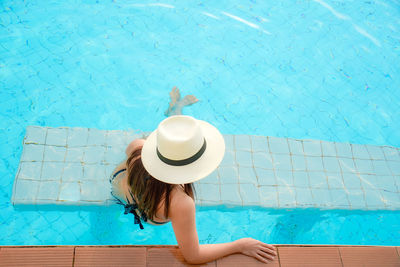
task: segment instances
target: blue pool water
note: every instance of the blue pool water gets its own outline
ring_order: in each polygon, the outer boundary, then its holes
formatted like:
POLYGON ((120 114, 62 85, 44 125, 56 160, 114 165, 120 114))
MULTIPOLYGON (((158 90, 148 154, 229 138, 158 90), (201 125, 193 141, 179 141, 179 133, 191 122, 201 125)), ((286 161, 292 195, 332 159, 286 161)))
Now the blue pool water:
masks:
MULTIPOLYGON (((256 207, 245 209, 220 206, 216 207, 198 207, 196 215, 197 227, 200 243, 207 243, 229 242, 242 237, 252 237, 273 244, 342 244, 365 245, 399 245, 400 231, 400 213, 396 211, 365 211, 343 210, 297 209, 264 209, 256 207)), ((122 214, 120 207, 105 208, 93 208, 89 210, 82 210, 63 208, 51 211, 44 209, 38 211, 34 210, 17 210, 18 214, 6 225, 2 225, 0 245, 49 245, 53 244, 76 245, 108 245, 137 244, 176 244, 171 224, 159 226, 144 225, 145 229, 141 231, 138 226, 133 224, 133 216, 127 216, 122 214), (27 228, 25 218, 32 222, 27 228)))
MULTIPOLYGON (((168 92, 176 84, 184 94, 195 94, 201 101, 183 112, 214 124, 225 134, 253 134, 368 144, 400 146, 400 13, 400 3, 393 1, 269 1, 201 1, 189 3, 178 1, 151 2, 123 1, 6 1, 0 3, 0 219, 0 245, 37 244, 170 244, 175 242, 170 225, 159 227, 146 227, 146 231, 139 231, 130 218, 122 215, 119 207, 93 210, 76 209, 56 211, 32 207, 25 210, 16 209, 10 203, 13 182, 21 152, 22 139, 27 125, 86 127, 105 129, 138 129, 149 131, 156 127, 168 105, 168 92)), ((400 245, 400 211, 351 211, 228 209, 223 207, 218 209, 200 209, 197 220, 200 239, 203 243, 228 241, 239 237, 250 236, 273 243, 374 244, 400 245)))

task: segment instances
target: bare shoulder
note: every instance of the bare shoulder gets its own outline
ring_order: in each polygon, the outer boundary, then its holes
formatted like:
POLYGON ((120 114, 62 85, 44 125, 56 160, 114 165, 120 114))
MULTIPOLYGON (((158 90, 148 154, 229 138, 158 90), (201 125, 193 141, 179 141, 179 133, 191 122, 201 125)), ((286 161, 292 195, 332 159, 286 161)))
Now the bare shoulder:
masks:
POLYGON ((123 169, 124 169, 128 168, 126 166, 126 160, 122 161, 117 167, 115 167, 111 174, 112 175, 113 175, 117 172, 123 169))
POLYGON ((171 218, 171 219, 175 216, 181 214, 187 214, 194 213, 195 211, 195 203, 193 199, 189 196, 182 190, 178 189, 177 189, 175 190, 174 190, 171 196, 170 209, 169 214, 171 218))

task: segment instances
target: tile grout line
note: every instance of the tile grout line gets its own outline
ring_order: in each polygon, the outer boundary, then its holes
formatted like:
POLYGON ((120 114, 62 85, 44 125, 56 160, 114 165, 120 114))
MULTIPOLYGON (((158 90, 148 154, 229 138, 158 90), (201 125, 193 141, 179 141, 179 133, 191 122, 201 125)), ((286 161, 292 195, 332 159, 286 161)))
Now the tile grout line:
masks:
POLYGON ((314 208, 321 208, 320 205, 316 204, 315 198, 314 195, 313 187, 311 186, 311 182, 309 172, 310 174, 309 165, 307 158, 310 158, 306 156, 304 146, 304 140, 299 140, 300 144, 301 142, 302 152, 303 153, 302 155, 304 159, 305 165, 305 171, 307 175, 308 184, 308 188, 311 194, 312 200, 313 201, 312 206, 314 208))
MULTIPOLYGON (((358 166, 357 165, 356 159, 360 160, 364 160, 356 157, 355 157, 353 148, 353 144, 350 144, 351 154, 352 152, 352 158, 355 168, 355 175, 359 178, 360 182, 360 187, 362 192, 364 196, 365 206, 368 210, 369 208, 367 202, 366 191, 365 193, 366 189, 364 187, 363 179, 358 166)), ((370 158, 372 168, 374 168, 373 163, 374 159, 372 159, 372 158, 367 147, 366 146, 366 150, 370 158)), ((384 202, 384 206, 386 207, 386 205, 384 202)), ((378 192, 380 196, 379 189, 378 191, 378 192)), ((375 173, 375 178, 376 176, 376 171, 375 173)), ((382 152, 383 154, 383 151, 382 152)))
POLYGON ((298 191, 299 187, 295 185, 295 181, 294 174, 296 170, 295 171, 294 166, 293 153, 292 153, 289 141, 289 138, 286 138, 286 140, 288 147, 289 152, 288 155, 290 159, 291 169, 292 181, 293 187, 295 192, 294 193, 295 203, 296 207, 300 207, 301 205, 299 204, 298 197, 298 191))
MULTIPOLYGON (((220 175, 220 171, 219 168, 217 168, 218 184, 219 198, 218 202, 221 203, 222 203, 222 192, 221 188, 222 188, 220 175)), ((203 198, 203 195, 202 196, 203 198)))
POLYGON ((40 176, 40 181, 37 190, 34 200, 35 203, 37 203, 37 199, 39 194, 39 192, 42 182, 43 168, 44 162, 45 150, 46 142, 47 144, 48 132, 49 128, 47 126, 46 129, 46 133, 44 143, 42 159, 41 163, 40 176))
MULTIPOLYGON (((234 157, 236 168, 237 166, 238 174, 238 182, 237 187, 241 203, 242 208, 243 206, 243 200, 242 196, 240 192, 241 192, 240 187, 241 182, 240 181, 240 164, 238 163, 237 156, 238 149, 237 148, 236 139, 236 135, 233 135, 232 137, 234 150, 235 158, 234 157)), ((221 195, 221 204, 222 202, 222 195, 220 192, 221 195)), ((220 185, 220 191, 221 193, 222 192, 221 187, 220 185)))
POLYGON ((268 150, 271 160, 273 175, 274 175, 275 185, 272 187, 276 187, 275 188, 276 193, 277 207, 281 208, 279 198, 279 193, 278 182, 276 174, 274 157, 273 157, 270 144, 270 138, 271 137, 267 136, 267 142, 268 150))
MULTIPOLYGON (((291 170, 289 170, 289 172, 291 176, 291 186, 288 186, 293 188, 293 194, 292 194, 294 201, 295 204, 294 205, 295 207, 299 207, 301 205, 298 205, 297 200, 297 192, 296 187, 294 184, 293 166, 292 155, 289 143, 289 138, 285 138, 285 142, 287 146, 288 152, 285 156, 289 157, 290 164, 291 168, 291 170)), ((290 189, 289 191, 291 191, 290 189)))
POLYGON ((261 207, 261 202, 262 196, 261 198, 259 187, 260 189, 260 184, 258 175, 256 171, 255 172, 256 168, 254 162, 254 154, 253 141, 253 137, 252 139, 249 135, 250 148, 251 152, 250 151, 251 161, 251 167, 253 172, 255 176, 257 185, 256 186, 258 197, 258 201, 260 204, 261 207))
MULTIPOLYGON (((335 151, 336 155, 336 158, 339 164, 340 171, 340 175, 342 179, 342 182, 344 190, 346 194, 347 199, 349 204, 349 209, 353 209, 352 206, 352 202, 350 200, 349 195, 349 191, 346 187, 345 180, 344 182, 343 166, 342 168, 343 163, 341 163, 340 158, 338 154, 337 142, 334 142, 335 151)), ((351 146, 352 155, 353 157, 353 151, 351 146)), ((365 197, 364 199, 364 203, 366 204, 365 197)), ((360 182, 360 189, 361 187, 361 180, 360 182)), ((354 158, 353 161, 354 163, 354 158)))
MULTIPOLYGON (((323 152, 322 145, 322 141, 320 142, 321 146, 321 152, 322 162, 328 185, 328 189, 331 196, 332 204, 334 203, 334 199, 332 195, 332 189, 337 189, 335 188, 331 188, 331 186, 329 182, 328 172, 327 170, 327 166, 325 166, 325 163, 324 158, 326 158, 329 156, 325 156, 323 152)), ((343 189, 345 189, 344 186, 344 181, 342 175, 342 171, 341 166, 339 160, 337 156, 337 151, 336 146, 334 143, 333 146, 335 149, 335 157, 331 157, 334 158, 336 158, 336 161, 338 165, 340 170, 339 169, 337 173, 342 179, 343 189)), ((347 207, 350 207, 350 201, 347 194, 346 190, 344 190, 346 199, 347 201, 347 207)), ((353 151, 352 154, 353 156, 353 151)), ((352 147, 351 148, 352 150, 352 147)))
POLYGON ((328 186, 328 190, 330 197, 330 202, 329 206, 333 206, 334 199, 332 195, 332 189, 330 185, 327 173, 327 171, 324 160, 324 156, 322 148, 322 142, 320 139, 318 143, 319 144, 320 152, 320 156, 322 164, 323 171, 322 169, 322 171, 324 174, 327 186, 328 186))
POLYGON ((64 172, 65 170, 66 165, 66 161, 68 146, 68 142, 69 132, 70 132, 69 128, 66 128, 66 133, 65 148, 66 148, 64 156, 63 164, 63 168, 61 173, 59 189, 58 196, 57 200, 60 201, 60 196, 63 183, 64 172))

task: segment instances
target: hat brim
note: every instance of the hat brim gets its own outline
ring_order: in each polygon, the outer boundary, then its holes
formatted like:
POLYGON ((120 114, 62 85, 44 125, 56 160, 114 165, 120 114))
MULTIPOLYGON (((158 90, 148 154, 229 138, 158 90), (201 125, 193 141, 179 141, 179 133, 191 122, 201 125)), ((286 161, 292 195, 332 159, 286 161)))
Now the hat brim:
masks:
POLYGON ((199 123, 207 143, 206 149, 202 156, 194 162, 190 164, 182 166, 175 166, 169 165, 160 160, 156 153, 157 145, 157 130, 153 131, 146 140, 143 146, 141 156, 144 167, 149 173, 153 177, 163 182, 171 184, 185 184, 197 181, 211 174, 218 166, 222 161, 225 151, 225 143, 222 134, 212 125, 204 121, 198 120, 199 123))

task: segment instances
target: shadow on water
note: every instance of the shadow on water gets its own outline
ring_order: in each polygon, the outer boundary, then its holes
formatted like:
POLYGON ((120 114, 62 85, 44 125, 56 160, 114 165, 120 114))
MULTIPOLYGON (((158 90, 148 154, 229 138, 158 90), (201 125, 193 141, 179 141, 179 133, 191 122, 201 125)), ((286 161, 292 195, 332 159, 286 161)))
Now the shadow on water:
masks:
POLYGON ((272 240, 284 240, 285 243, 300 244, 328 244, 379 245, 398 245, 398 238, 400 238, 400 211, 392 210, 334 210, 310 208, 306 209, 298 209, 281 209, 269 210, 270 214, 278 215, 271 236, 272 240))
POLYGON ((286 210, 270 210, 271 214, 279 215, 276 220, 276 224, 271 233, 271 238, 274 240, 284 240, 288 243, 296 243, 304 234, 312 230, 314 226, 325 219, 325 214, 321 210, 313 209, 288 209, 286 210))
MULTIPOLYGON (((198 207, 198 211, 205 213, 215 213, 217 210, 223 213, 216 217, 214 217, 225 224, 221 229, 228 228, 235 232, 236 238, 248 236, 267 242, 274 243, 295 243, 302 239, 304 234, 309 232, 319 223, 325 219, 325 213, 317 209, 279 209, 265 208, 254 206, 242 207, 223 206, 205 207, 198 207), (236 226, 228 225, 230 224, 237 224, 236 226), (233 217, 231 218, 223 218, 225 217, 233 217)), ((215 226, 219 225, 216 222, 215 226)))
POLYGON ((47 226, 41 225, 34 233, 44 231, 50 232, 52 227, 56 232, 60 228, 66 228, 69 234, 65 238, 64 234, 62 240, 39 240, 46 242, 51 242, 51 244, 61 244, 92 245, 122 244, 125 242, 121 238, 121 231, 123 228, 118 218, 121 213, 123 213, 119 207, 114 205, 108 206, 81 206, 59 205, 49 205, 15 205, 14 210, 21 213, 32 212, 45 219, 43 222, 48 224, 47 226), (52 223, 48 219, 53 213, 60 214, 56 217, 62 217, 63 223, 57 222, 52 223))
POLYGON ((124 215, 124 209, 121 205, 99 206, 78 206, 56 205, 16 205, 13 209, 23 217, 29 216, 35 220, 40 221, 32 232, 36 239, 29 242, 39 245, 128 245, 135 245, 176 244, 171 224, 156 226, 144 224, 144 230, 141 230, 138 225, 134 223, 134 218, 132 214, 124 215))
MULTIPOLYGON (((238 207, 216 206, 214 207, 198 207, 199 212, 212 214, 214 218, 213 226, 213 230, 214 239, 218 240, 221 231, 227 230, 230 237, 237 238, 248 236, 255 238, 268 243, 277 244, 326 244, 361 245, 399 245, 400 235, 400 210, 335 210, 311 208, 278 209, 255 207, 238 207)), ((207 218, 209 215, 202 215, 202 218, 207 218)))

